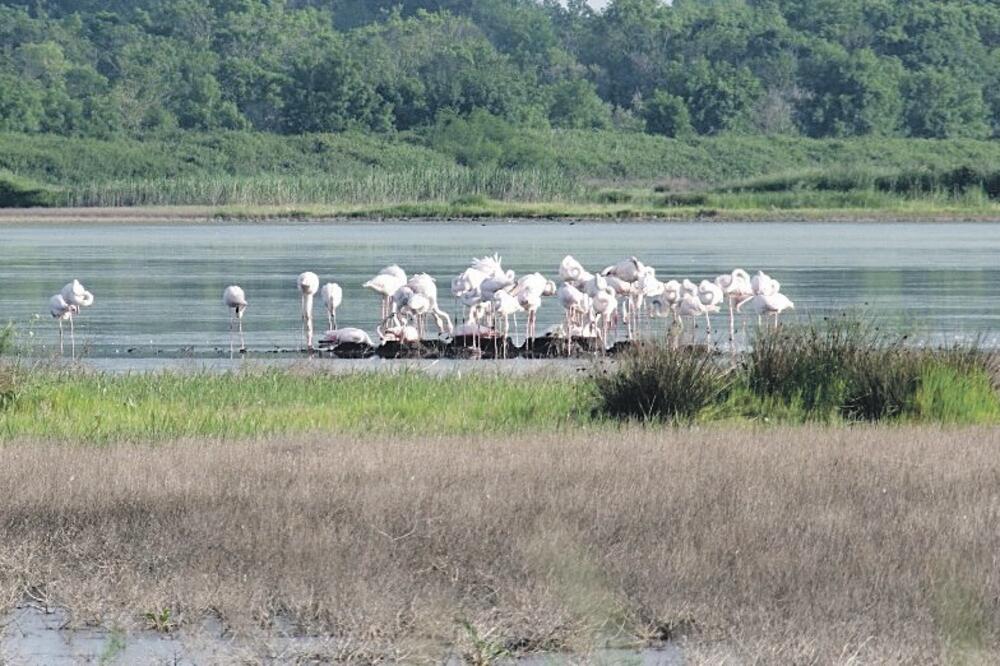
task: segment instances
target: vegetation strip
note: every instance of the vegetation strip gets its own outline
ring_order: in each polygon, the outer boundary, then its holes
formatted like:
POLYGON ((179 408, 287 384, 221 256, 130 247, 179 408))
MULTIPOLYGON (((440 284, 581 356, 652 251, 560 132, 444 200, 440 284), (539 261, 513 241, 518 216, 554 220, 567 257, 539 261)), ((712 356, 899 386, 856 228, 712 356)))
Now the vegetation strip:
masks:
POLYGON ((258 442, 225 442, 208 436, 170 442, 89 447, 21 440, 4 445, 0 483, 0 613, 21 598, 70 609, 72 623, 196 633, 204 620, 221 626, 225 643, 245 661, 268 660, 253 637, 281 632, 329 639, 306 644, 302 660, 436 662, 453 649, 469 663, 493 647, 512 653, 567 651, 585 654, 598 646, 679 641, 687 661, 812 663, 832 654, 852 654, 865 663, 990 663, 998 655, 996 490, 1000 472, 1000 442, 994 429, 806 427, 792 428, 625 429, 609 432, 481 434, 444 438, 394 432, 368 436, 274 436, 258 442))

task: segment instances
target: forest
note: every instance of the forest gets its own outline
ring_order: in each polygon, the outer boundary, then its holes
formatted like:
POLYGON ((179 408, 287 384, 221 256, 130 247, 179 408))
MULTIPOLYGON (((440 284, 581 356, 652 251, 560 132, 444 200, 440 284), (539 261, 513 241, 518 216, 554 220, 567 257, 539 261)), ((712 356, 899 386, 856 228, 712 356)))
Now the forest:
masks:
POLYGON ((292 135, 351 131, 384 135, 405 132, 464 143, 490 131, 603 129, 684 138, 735 134, 835 138, 859 136, 986 139, 1000 135, 1000 5, 992 0, 673 0, 614 0, 599 12, 580 0, 105 0, 8 0, 0 3, 0 132, 108 139, 149 137, 181 130, 237 130, 292 135))

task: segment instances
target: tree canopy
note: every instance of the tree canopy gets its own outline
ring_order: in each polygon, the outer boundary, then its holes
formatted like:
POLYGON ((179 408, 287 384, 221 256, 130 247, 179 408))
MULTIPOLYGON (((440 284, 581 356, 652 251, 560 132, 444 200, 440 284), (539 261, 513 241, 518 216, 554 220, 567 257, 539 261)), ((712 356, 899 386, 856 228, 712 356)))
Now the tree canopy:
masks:
POLYGON ((1000 136, 1000 5, 991 0, 673 0, 613 0, 599 13, 582 0, 11 0, 0 2, 0 131, 43 132, 74 136, 139 135, 177 129, 249 129, 273 133, 438 131, 488 125, 483 113, 502 120, 499 125, 583 129, 612 127, 674 136, 763 133, 834 137, 877 135, 947 138, 1000 136))

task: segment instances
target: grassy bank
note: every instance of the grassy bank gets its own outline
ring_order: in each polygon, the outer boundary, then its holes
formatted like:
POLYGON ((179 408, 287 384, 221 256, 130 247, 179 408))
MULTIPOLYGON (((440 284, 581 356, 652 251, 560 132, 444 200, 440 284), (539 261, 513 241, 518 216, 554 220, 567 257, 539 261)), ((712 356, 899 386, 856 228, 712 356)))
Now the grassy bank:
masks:
POLYGON ((966 140, 940 141, 892 139, 836 140, 726 136, 681 140, 622 132, 524 130, 517 132, 517 146, 532 145, 530 152, 498 144, 491 160, 471 162, 420 134, 377 136, 356 134, 285 136, 235 132, 211 134, 182 133, 139 140, 128 139, 100 140, 0 133, 0 206, 131 207, 205 206, 209 215, 343 217, 667 217, 720 216, 748 218, 775 214, 792 217, 848 216, 993 217, 1000 215, 1000 142, 966 140))
POLYGON ((507 376, 487 373, 443 378, 413 372, 400 374, 370 373, 328 375, 316 372, 260 371, 219 374, 138 374, 121 376, 63 371, 14 371, 9 371, 7 404, 0 403, 0 440, 27 437, 93 442, 191 437, 242 438, 313 432, 452 435, 482 433, 505 435, 525 430, 553 430, 583 421, 586 399, 581 397, 582 386, 570 381, 539 376, 507 376))
POLYGON ((161 631, 195 632, 206 617, 222 623, 231 648, 248 660, 292 657, 249 652, 252 637, 286 628, 338 638, 295 658, 438 663, 451 644, 470 662, 489 654, 568 650, 583 653, 596 646, 670 638, 680 641, 688 662, 992 663, 1000 652, 995 559, 1000 543, 995 521, 1000 442, 993 429, 809 427, 760 431, 720 429, 600 432, 447 438, 389 435, 360 438, 283 436, 248 444, 200 438, 169 443, 79 447, 32 441, 6 444, 0 474, 0 595, 4 609, 26 594, 44 604, 68 606, 74 623, 100 622, 127 630, 162 617, 161 631))

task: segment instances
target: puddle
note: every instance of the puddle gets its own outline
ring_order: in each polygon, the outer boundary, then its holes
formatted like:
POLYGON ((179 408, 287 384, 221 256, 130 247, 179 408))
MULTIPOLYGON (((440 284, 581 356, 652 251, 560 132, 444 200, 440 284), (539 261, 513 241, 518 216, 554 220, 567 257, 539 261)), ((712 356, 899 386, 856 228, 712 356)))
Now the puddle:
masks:
MULTIPOLYGON (((165 633, 150 631, 129 631, 100 628, 68 628, 70 614, 64 609, 45 609, 35 605, 22 605, 0 620, 0 664, 7 666, 74 666, 80 664, 129 664, 187 666, 227 663, 325 663, 333 661, 344 647, 332 638, 302 636, 281 632, 255 643, 227 637, 221 624, 212 618, 204 621, 199 629, 165 633)), ((583 655, 563 655, 553 654, 531 655, 499 662, 511 666, 555 666, 585 664, 605 666, 678 666, 685 663, 679 646, 668 644, 660 647, 637 650, 613 649, 601 650, 583 655)), ((447 666, 462 666, 462 662, 457 656, 442 661, 447 666)))

